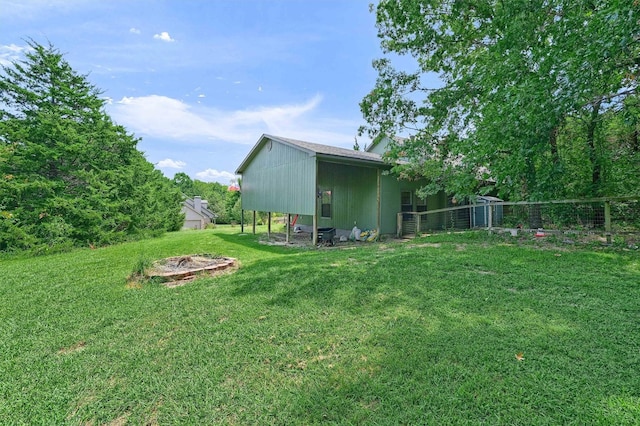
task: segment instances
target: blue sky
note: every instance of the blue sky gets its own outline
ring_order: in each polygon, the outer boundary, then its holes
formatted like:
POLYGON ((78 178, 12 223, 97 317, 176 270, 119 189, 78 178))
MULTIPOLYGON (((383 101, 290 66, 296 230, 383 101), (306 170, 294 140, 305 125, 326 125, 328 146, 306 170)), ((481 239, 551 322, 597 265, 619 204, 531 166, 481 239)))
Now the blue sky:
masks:
MULTIPOLYGON (((227 184, 234 178, 234 171, 263 133, 351 148, 359 126, 364 123, 358 103, 374 86, 376 75, 371 66, 372 60, 382 56, 375 28, 375 15, 369 12, 369 0, 33 0, 0 0, 0 63, 5 64, 21 55, 28 37, 43 45, 49 42, 66 54, 66 58, 77 72, 89 75, 89 80, 103 91, 108 100, 107 111, 114 120, 142 139, 138 146, 148 159, 168 176, 183 172, 196 179, 227 184)), ((368 141, 359 138, 361 146, 368 141)))

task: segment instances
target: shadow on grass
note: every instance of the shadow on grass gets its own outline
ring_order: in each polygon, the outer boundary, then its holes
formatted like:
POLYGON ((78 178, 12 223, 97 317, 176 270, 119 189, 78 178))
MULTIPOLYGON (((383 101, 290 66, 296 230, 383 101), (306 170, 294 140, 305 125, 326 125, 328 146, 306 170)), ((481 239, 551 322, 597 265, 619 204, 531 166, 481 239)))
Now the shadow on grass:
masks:
MULTIPOLYGON (((324 327, 319 319, 322 314, 341 319, 328 330, 317 330, 328 341, 339 341, 332 364, 300 370, 291 399, 279 402, 277 411, 304 422, 424 424, 457 423, 565 424, 574 422, 632 424, 639 419, 637 407, 618 404, 615 411, 609 408, 611 399, 637 401, 640 381, 634 373, 640 359, 628 302, 629 295, 608 295, 607 275, 597 276, 591 285, 575 280, 577 264, 541 265, 538 256, 554 256, 550 253, 519 253, 517 249, 488 249, 487 253, 458 253, 454 249, 422 250, 393 249, 381 254, 378 246, 355 252, 326 251, 259 261, 237 276, 234 297, 265 296, 267 306, 292 309, 324 327)), ((620 283, 637 297, 639 289, 620 283)))
POLYGON ((214 235, 229 245, 234 245, 269 253, 278 254, 285 254, 299 249, 292 247, 265 244, 261 243, 259 239, 263 237, 266 238, 260 234, 240 233, 236 234, 224 233, 215 233, 214 235))
POLYGON ((454 239, 450 242, 366 245, 353 250, 311 250, 261 245, 255 236, 214 233, 178 234, 143 249, 159 255, 210 250, 236 254, 246 265, 230 275, 201 280, 174 290, 150 285, 129 291, 114 277, 113 263, 123 277, 140 248, 130 245, 51 258, 56 264, 13 262, 0 297, 0 314, 6 326, 0 332, 0 352, 12 354, 0 361, 0 370, 8 372, 0 402, 0 417, 11 412, 17 423, 53 422, 105 423, 131 412, 130 423, 189 424, 638 424, 640 345, 637 331, 640 294, 637 259, 589 253, 572 254, 520 248, 487 246, 454 239), (49 272, 34 279, 35 271, 49 272))

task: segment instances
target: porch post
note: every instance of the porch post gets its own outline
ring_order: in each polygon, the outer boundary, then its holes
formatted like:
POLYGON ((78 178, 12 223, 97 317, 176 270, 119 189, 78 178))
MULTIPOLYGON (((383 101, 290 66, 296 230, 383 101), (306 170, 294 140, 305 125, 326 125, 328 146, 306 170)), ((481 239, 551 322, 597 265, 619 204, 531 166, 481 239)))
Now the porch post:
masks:
POLYGON ((287 213, 285 227, 286 225, 286 233, 285 231, 286 239, 286 243, 289 243, 290 239, 290 230, 291 214, 289 213, 287 213))
POLYGON ((271 212, 268 212, 268 216, 267 218, 268 222, 267 227, 268 235, 268 239, 270 239, 271 229, 271 212))
POLYGON ((313 217, 313 244, 316 245, 317 245, 318 241, 318 225, 317 214, 314 214, 313 217))
POLYGON ((312 236, 313 245, 317 245, 318 241, 318 192, 319 188, 318 185, 319 163, 317 156, 315 158, 315 170, 314 193, 314 210, 312 227, 313 237, 312 236))
POLYGON ((377 172, 377 213, 376 224, 377 238, 375 238, 379 241, 380 240, 381 218, 381 171, 378 167, 377 172))

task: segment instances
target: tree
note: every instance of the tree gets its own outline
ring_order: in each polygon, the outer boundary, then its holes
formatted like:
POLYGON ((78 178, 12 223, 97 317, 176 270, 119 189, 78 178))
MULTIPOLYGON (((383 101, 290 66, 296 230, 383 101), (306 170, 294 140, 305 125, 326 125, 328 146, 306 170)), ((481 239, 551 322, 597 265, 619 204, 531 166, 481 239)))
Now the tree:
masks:
POLYGON ((4 67, 0 85, 0 209, 3 218, 0 227, 0 250, 36 248, 46 250, 52 247, 107 243, 137 236, 154 234, 180 228, 180 194, 143 156, 136 148, 138 140, 114 123, 104 111, 104 101, 100 97, 101 92, 88 81, 86 76, 77 74, 52 45, 45 47, 30 40, 30 49, 23 61, 4 67))
POLYGON ((179 172, 174 175, 173 182, 179 189, 183 194, 189 197, 192 197, 196 195, 202 195, 194 193, 194 182, 185 172, 179 172))
POLYGON ((446 186, 448 191, 470 195, 475 188, 462 175, 491 179, 501 194, 514 199, 538 199, 561 195, 568 182, 563 182, 566 166, 558 141, 576 119, 583 121, 581 149, 588 153, 589 184, 581 195, 603 195, 612 188, 605 181, 608 166, 602 115, 617 109, 631 96, 637 93, 637 77, 640 64, 640 9, 636 2, 612 0, 512 0, 507 2, 494 0, 382 0, 375 8, 379 35, 384 52, 413 55, 419 68, 413 72, 396 70, 389 59, 373 61, 378 74, 376 85, 360 104, 368 125, 363 130, 374 136, 382 133, 392 135, 410 132, 413 136, 391 151, 390 158, 408 158, 411 165, 398 167, 433 179, 435 174, 442 185, 433 185, 432 192, 446 186), (434 73, 440 76, 442 87, 424 87, 423 76, 434 73))

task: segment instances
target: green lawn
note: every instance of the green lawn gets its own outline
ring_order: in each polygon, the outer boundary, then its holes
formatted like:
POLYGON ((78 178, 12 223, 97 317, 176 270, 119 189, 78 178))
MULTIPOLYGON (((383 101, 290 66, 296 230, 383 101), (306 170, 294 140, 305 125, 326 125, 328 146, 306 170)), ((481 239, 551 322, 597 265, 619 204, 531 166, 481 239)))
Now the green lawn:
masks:
POLYGON ((4 257, 0 261, 0 424, 356 424, 567 424, 640 425, 640 253, 605 248, 553 247, 508 244, 499 238, 476 234, 431 236, 408 242, 364 243, 344 249, 309 249, 261 245, 255 235, 239 235, 238 227, 173 233, 159 239, 35 258, 4 257), (141 260, 204 252, 238 258, 242 266, 236 273, 197 280, 183 287, 169 288, 151 282, 132 289, 125 280, 141 260))

